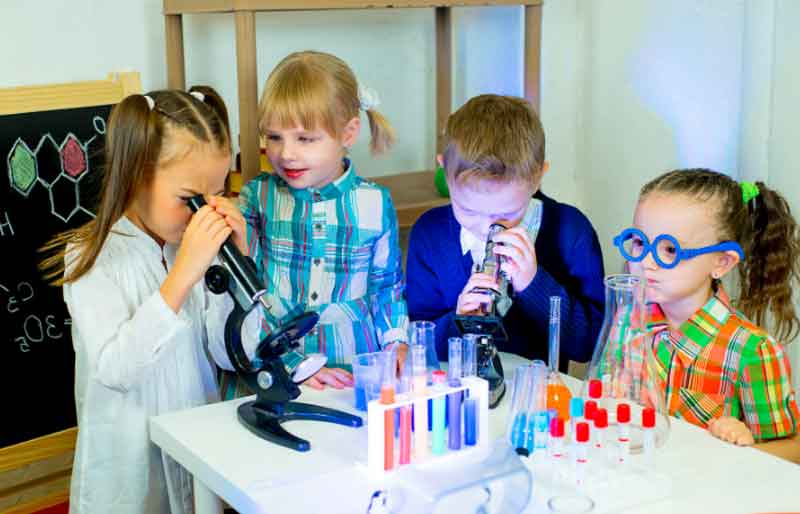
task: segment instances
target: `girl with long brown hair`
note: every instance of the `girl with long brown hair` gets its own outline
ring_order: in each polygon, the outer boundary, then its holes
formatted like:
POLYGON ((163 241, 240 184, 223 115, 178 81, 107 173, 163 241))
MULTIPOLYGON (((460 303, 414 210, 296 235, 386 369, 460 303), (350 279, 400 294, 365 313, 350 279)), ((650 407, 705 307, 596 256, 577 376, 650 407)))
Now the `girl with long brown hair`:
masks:
POLYGON ((49 254, 42 267, 53 283, 63 285, 64 297, 72 319, 72 334, 76 357, 75 393, 79 430, 71 484, 70 507, 71 513, 179 513, 192 511, 191 476, 149 441, 148 417, 203 404, 218 398, 213 359, 221 366, 232 369, 224 349, 223 326, 233 304, 228 297, 211 295, 200 280, 228 236, 247 254, 245 223, 236 205, 222 196, 231 161, 230 135, 225 104, 212 88, 196 87, 189 92, 159 91, 126 97, 111 113, 97 218, 83 226, 57 236, 43 250, 49 254), (193 215, 185 202, 195 194, 205 194, 208 204, 193 215))
POLYGON ((649 326, 655 331, 653 342, 658 379, 664 389, 669 413, 708 429, 712 435, 739 445, 759 444, 762 449, 791 458, 800 457, 800 446, 787 437, 796 434, 800 417, 794 398, 789 361, 783 345, 796 337, 800 323, 791 298, 792 286, 797 283, 800 236, 797 224, 784 197, 761 182, 741 184, 724 174, 705 169, 673 170, 644 185, 634 215, 634 225, 615 238, 615 244, 629 263, 631 271, 645 277, 649 326), (737 267, 739 271, 739 290, 734 303, 720 281, 737 267), (774 328, 775 340, 763 327, 769 320, 774 328))

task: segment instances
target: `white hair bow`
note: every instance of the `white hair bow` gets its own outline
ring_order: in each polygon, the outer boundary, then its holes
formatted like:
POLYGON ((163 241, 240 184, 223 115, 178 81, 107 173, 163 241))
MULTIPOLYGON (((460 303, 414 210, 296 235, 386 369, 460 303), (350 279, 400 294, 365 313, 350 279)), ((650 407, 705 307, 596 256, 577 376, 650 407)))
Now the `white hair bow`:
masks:
POLYGON ((365 111, 374 110, 380 103, 380 99, 377 92, 375 90, 363 85, 359 85, 359 96, 360 108, 365 111))

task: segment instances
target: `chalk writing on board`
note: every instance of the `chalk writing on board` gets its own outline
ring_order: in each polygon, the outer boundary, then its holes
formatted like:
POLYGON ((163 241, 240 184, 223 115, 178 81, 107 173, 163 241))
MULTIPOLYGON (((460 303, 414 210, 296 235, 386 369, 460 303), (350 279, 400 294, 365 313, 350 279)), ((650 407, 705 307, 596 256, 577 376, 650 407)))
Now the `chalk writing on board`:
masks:
POLYGON ((17 333, 13 339, 20 352, 27 353, 31 351, 35 345, 44 344, 62 339, 69 330, 71 319, 53 314, 37 314, 21 312, 28 302, 32 302, 35 297, 34 287, 26 280, 13 285, 0 284, 0 292, 4 297, 4 309, 14 318, 21 320, 20 324, 13 326, 17 333))
POLYGON ((8 212, 0 212, 0 237, 7 236, 13 236, 14 234, 13 226, 9 217, 8 212))
MULTIPOLYGON (((51 214, 66 223, 79 211, 94 218, 94 213, 81 204, 80 182, 83 177, 88 175, 90 164, 88 146, 100 135, 104 135, 106 131, 105 119, 95 115, 92 121, 95 134, 83 143, 72 133, 68 133, 59 146, 49 133, 42 136, 33 151, 21 138, 17 138, 7 155, 7 165, 9 181, 13 190, 27 198, 37 183, 48 190, 51 214), (58 170, 44 170, 39 164, 39 156, 45 154, 58 154, 58 170)), ((13 228, 6 212, 5 221, 0 215, 0 237, 8 230, 13 236, 13 228)))

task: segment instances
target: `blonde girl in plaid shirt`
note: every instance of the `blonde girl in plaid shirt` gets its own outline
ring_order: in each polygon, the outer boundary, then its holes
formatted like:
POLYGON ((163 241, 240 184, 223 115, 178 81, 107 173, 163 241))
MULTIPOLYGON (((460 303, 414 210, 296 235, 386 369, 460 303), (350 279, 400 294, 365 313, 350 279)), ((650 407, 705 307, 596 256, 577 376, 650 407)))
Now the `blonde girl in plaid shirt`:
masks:
MULTIPOLYGON (((345 156, 361 130, 360 110, 366 112, 371 134, 371 149, 376 155, 389 149, 395 138, 389 122, 376 110, 378 99, 374 92, 360 87, 351 69, 341 59, 326 53, 307 51, 288 55, 269 75, 260 104, 260 128, 274 173, 262 175, 245 185, 240 195, 240 205, 248 226, 249 250, 267 286, 266 298, 272 308, 265 314, 262 335, 304 311, 312 310, 321 314, 317 327, 300 341, 304 353, 319 352, 328 356, 328 366, 304 383, 314 388, 352 386, 352 376, 347 369, 354 354, 394 349, 400 361, 407 351, 407 316, 396 215, 388 190, 357 176, 354 164, 345 156)), ((223 397, 232 397, 230 388, 223 379, 223 397)))
POLYGON ((633 271, 647 278, 648 324, 656 332, 653 340, 657 369, 670 414, 707 428, 714 436, 738 445, 752 445, 797 462, 800 458, 800 441, 797 437, 798 413, 788 357, 780 341, 790 341, 797 335, 800 324, 791 299, 791 287, 798 277, 799 230, 784 198, 760 182, 740 184, 724 174, 704 169, 672 170, 643 186, 634 216, 634 226, 614 239, 633 271), (721 279, 738 266, 740 290, 736 310, 722 286, 721 279), (777 341, 761 328, 768 318, 772 321, 777 341))

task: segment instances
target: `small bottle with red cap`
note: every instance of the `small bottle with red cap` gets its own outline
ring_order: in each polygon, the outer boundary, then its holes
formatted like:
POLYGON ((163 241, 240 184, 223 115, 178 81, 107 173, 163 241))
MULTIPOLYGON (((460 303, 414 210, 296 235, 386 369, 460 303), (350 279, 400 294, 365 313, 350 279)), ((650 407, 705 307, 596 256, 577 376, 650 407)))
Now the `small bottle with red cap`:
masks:
POLYGON ((589 423, 585 422, 577 422, 575 427, 573 459, 574 467, 574 473, 576 485, 580 486, 585 484, 586 480, 586 469, 588 465, 588 453, 590 433, 589 423))
POLYGON ((599 408, 594 414, 593 420, 594 424, 594 429, 592 432, 593 442, 595 450, 595 454, 604 458, 609 457, 611 449, 610 447, 606 450, 608 454, 603 456, 606 438, 606 433, 608 426, 608 411, 604 408, 599 408))
POLYGON ((631 412, 630 405, 626 403, 619 403, 617 406, 616 411, 618 434, 618 459, 621 464, 626 462, 630 454, 630 428, 631 412))
POLYGON ((554 417, 550 422, 549 431, 550 435, 549 456, 554 466, 559 466, 563 461, 565 453, 565 426, 564 419, 559 417, 554 417))
POLYGON ((643 455, 647 466, 652 467, 654 458, 655 444, 655 435, 656 413, 654 407, 647 407, 642 410, 643 449, 643 455))

